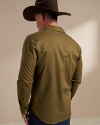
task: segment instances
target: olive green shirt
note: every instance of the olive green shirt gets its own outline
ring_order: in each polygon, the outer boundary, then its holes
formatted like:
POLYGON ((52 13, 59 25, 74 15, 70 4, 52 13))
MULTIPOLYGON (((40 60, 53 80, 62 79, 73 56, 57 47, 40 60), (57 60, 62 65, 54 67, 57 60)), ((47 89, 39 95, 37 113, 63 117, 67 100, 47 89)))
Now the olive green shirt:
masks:
POLYGON ((36 115, 39 119, 47 124, 54 124, 58 123, 67 119, 71 116, 71 100, 75 94, 80 83, 81 83, 82 71, 82 58, 81 54, 82 52, 81 48, 76 41, 72 39, 69 35, 66 34, 62 27, 58 26, 49 25, 44 28, 44 29, 28 35, 25 39, 24 43, 23 44, 22 54, 19 74, 17 82, 17 87, 18 99, 21 113, 24 114, 28 114, 29 109, 31 109, 36 115))

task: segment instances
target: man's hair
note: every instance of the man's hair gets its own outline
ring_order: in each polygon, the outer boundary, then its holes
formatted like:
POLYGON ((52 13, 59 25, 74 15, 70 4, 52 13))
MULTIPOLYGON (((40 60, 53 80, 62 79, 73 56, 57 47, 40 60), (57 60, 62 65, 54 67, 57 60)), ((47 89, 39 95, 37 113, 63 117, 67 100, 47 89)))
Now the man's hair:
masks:
POLYGON ((51 21, 56 21, 57 22, 58 17, 56 13, 43 13, 41 14, 45 14, 46 17, 51 21))
POLYGON ((45 13, 46 17, 51 21, 55 20, 57 23, 57 19, 58 17, 56 13, 45 13))

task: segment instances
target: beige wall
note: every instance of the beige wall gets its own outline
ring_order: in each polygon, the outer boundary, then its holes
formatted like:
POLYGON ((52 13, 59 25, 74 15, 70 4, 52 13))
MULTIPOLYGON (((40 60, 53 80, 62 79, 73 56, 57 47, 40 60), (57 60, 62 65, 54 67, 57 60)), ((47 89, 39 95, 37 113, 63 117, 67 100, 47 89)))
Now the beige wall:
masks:
MULTIPOLYGON (((72 15, 71 17, 65 16, 59 16, 58 19, 58 25, 64 28, 65 31, 77 41, 80 45, 82 49, 83 63, 83 77, 81 85, 79 87, 77 92, 72 101, 72 118, 85 117, 100 117, 100 62, 100 48, 99 50, 100 44, 100 0, 58 0, 59 11, 67 11, 71 13, 72 15)), ((38 31, 37 27, 36 26, 36 22, 33 22, 25 21, 22 15, 22 13, 23 9, 27 6, 33 5, 35 1, 33 0, 23 0, 19 1, 11 0, 0 0, 0 86, 0 124, 4 123, 8 123, 21 122, 24 120, 21 117, 21 116, 17 99, 17 87, 16 83, 18 75, 21 56, 22 49, 22 45, 25 38, 28 34, 38 31)))

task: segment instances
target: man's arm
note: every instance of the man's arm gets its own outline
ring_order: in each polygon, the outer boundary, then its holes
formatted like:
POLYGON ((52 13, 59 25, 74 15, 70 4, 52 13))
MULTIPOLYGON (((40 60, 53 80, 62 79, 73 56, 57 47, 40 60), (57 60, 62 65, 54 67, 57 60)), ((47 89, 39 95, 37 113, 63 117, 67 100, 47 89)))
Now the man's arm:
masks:
POLYGON ((82 62, 81 51, 78 58, 78 60, 75 70, 74 74, 72 78, 72 82, 71 95, 71 100, 75 94, 77 90, 79 85, 80 85, 82 76, 82 62))
POLYGON ((19 74, 17 82, 17 88, 18 100, 20 108, 21 113, 23 114, 27 114, 28 112, 28 100, 29 102, 32 86, 32 85, 34 77, 34 72, 36 64, 37 59, 36 50, 35 52, 36 48, 35 43, 31 38, 30 36, 27 36, 25 40, 23 45, 22 54, 20 68, 19 74))

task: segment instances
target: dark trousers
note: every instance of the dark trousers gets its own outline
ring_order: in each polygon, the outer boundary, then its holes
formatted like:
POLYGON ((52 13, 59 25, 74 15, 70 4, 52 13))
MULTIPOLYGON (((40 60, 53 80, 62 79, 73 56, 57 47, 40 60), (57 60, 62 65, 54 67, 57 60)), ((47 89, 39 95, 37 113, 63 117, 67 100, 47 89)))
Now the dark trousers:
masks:
POLYGON ((29 117, 28 121, 29 125, 70 125, 70 116, 67 120, 54 124, 47 124, 41 121, 35 114, 32 110, 30 110, 29 114, 28 118, 29 117))

